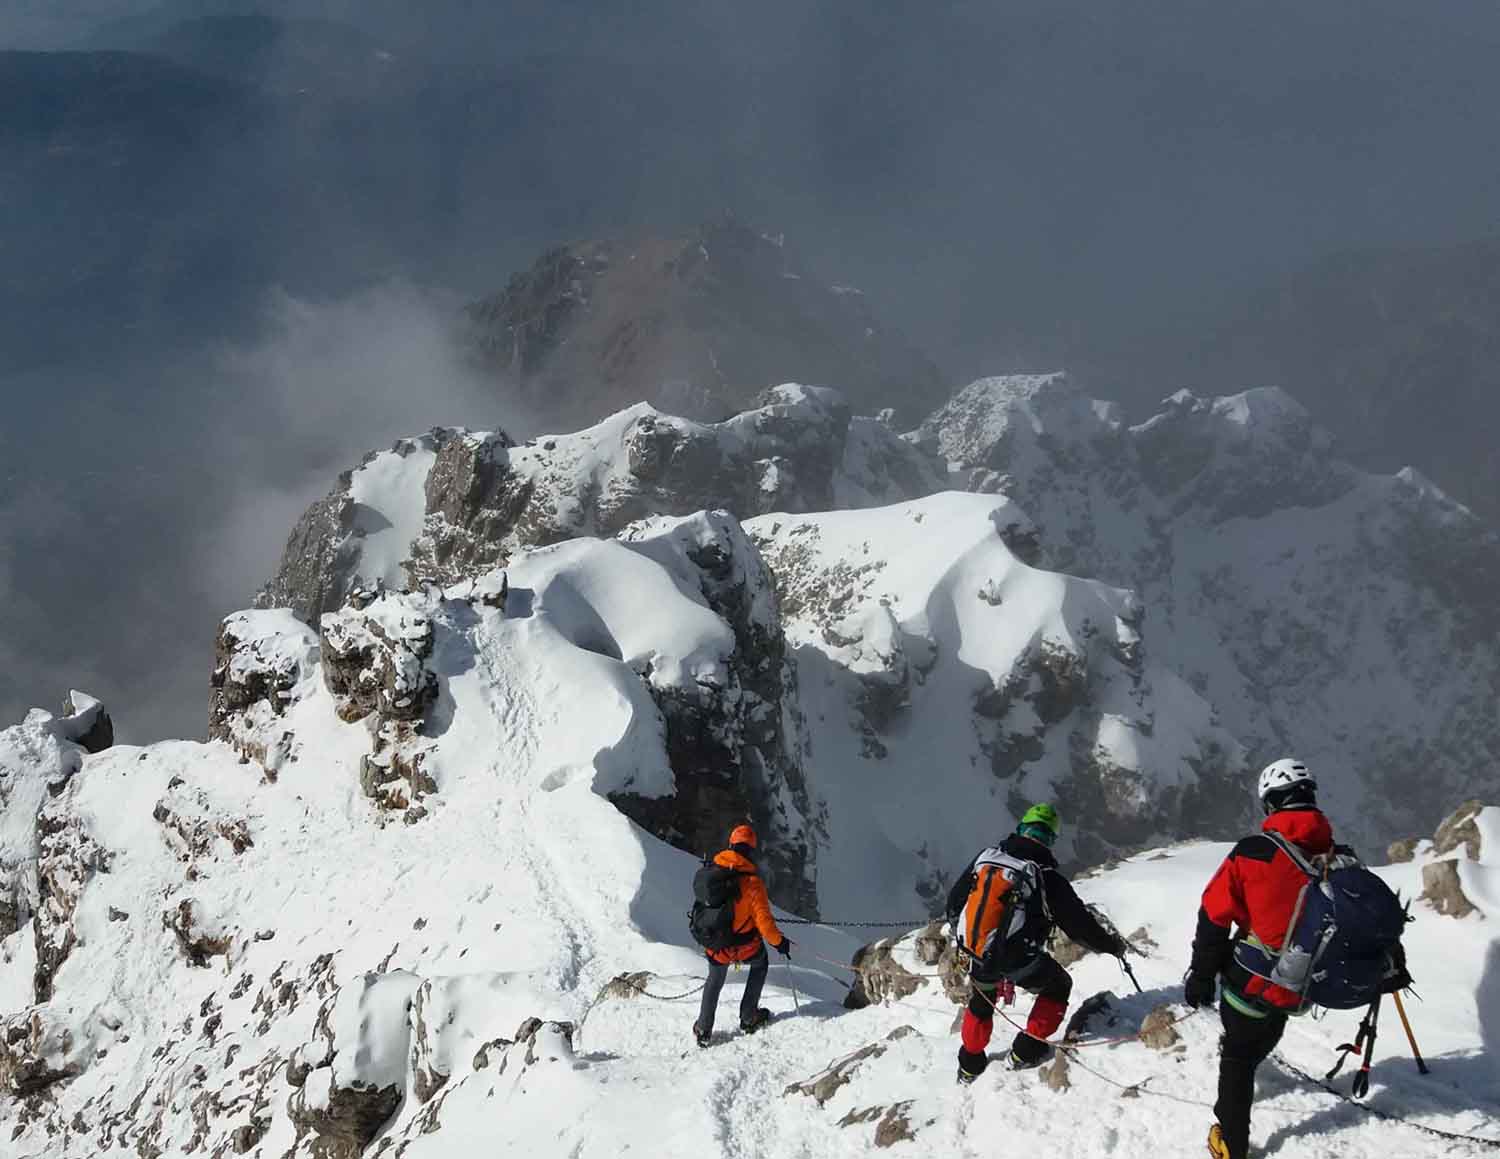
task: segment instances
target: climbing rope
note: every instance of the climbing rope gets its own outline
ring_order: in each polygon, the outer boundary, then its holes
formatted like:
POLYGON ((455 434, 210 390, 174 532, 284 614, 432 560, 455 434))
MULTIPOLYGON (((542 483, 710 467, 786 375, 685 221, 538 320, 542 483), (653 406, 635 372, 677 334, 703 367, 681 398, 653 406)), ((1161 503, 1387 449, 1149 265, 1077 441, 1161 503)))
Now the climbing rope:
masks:
POLYGON ((1383 1121, 1398 1123, 1429 1135, 1451 1141, 1472 1143, 1495 1149, 1500 1149, 1500 1140, 1443 1130, 1423 1125, 1352 1098, 1287 1060, 1278 1052, 1270 1056, 1278 1065, 1297 1077, 1316 1086, 1347 1104, 1355 1107, 1383 1121))
POLYGON ((837 921, 817 919, 777 918, 778 925, 813 925, 840 928, 890 928, 913 929, 930 924, 934 919, 925 917, 907 921, 837 921))
POLYGON ((704 990, 707 984, 706 979, 693 989, 677 995, 662 995, 651 993, 642 985, 635 983, 628 976, 622 975, 614 979, 612 983, 618 983, 645 997, 660 1001, 670 1002, 684 1000, 700 993, 704 990))
MULTIPOLYGON (((1141 1040, 1144 1031, 1137 1031, 1128 1035, 1077 1042, 1060 1041, 1052 1044, 1056 1050, 1065 1055, 1082 1070, 1127 1096, 1146 1095, 1183 1105, 1213 1111, 1212 1103, 1147 1086, 1156 1076, 1149 1076, 1135 1083, 1121 1082, 1090 1065, 1077 1053, 1086 1047, 1111 1046, 1141 1040)), ((1287 1060, 1278 1052, 1271 1056, 1276 1063, 1291 1074, 1377 1119, 1401 1125, 1430 1136, 1452 1142, 1467 1143, 1490 1149, 1500 1149, 1500 1140, 1430 1127, 1352 1098, 1287 1060)), ((697 995, 708 985, 706 979, 693 989, 676 995, 659 995, 623 975, 613 980, 645 997, 664 1002, 682 1001, 697 995)), ((1003 1007, 970 980, 971 992, 980 995, 1004 1021, 1014 1029, 1024 1032, 1025 1027, 1010 1017, 1003 1007)), ((1273 1104, 1258 1104, 1257 1111, 1297 1115, 1306 1114, 1305 1108, 1279 1107, 1273 1104)), ((859 973, 850 965, 810 952, 805 956, 851 973, 859 973)), ((1191 1009, 1160 1027, 1175 1026, 1197 1015, 1200 1011, 1191 1009)), ((942 981, 945 976, 940 973, 908 973, 908 976, 942 981)), ((909 1000, 895 999, 897 1004, 910 1005, 909 1000)))

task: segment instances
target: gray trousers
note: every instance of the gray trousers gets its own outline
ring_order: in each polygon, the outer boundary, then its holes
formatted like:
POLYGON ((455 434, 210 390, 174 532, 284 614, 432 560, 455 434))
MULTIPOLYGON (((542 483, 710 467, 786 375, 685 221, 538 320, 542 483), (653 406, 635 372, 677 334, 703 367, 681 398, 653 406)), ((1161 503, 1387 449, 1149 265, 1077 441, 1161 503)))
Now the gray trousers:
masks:
MULTIPOLYGON (((768 974, 769 958, 763 941, 757 954, 741 964, 750 970, 740 1005, 740 1019, 743 1024, 754 1016, 759 1007, 762 990, 768 974)), ((698 1026, 700 1032, 706 1035, 712 1031, 718 1002, 730 965, 717 962, 710 958, 708 964, 708 977, 702 996, 698 1026)))

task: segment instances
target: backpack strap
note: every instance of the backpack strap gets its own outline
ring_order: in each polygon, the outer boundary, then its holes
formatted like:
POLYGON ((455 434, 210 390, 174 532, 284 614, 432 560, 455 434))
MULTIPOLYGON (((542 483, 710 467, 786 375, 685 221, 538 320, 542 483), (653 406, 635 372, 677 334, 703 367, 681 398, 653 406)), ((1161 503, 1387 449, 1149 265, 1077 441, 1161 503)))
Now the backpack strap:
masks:
POLYGON ((1324 875, 1324 871, 1316 866, 1312 860, 1298 847, 1280 834, 1270 831, 1264 831, 1264 835, 1268 838, 1298 866, 1309 878, 1316 880, 1321 879, 1324 875))

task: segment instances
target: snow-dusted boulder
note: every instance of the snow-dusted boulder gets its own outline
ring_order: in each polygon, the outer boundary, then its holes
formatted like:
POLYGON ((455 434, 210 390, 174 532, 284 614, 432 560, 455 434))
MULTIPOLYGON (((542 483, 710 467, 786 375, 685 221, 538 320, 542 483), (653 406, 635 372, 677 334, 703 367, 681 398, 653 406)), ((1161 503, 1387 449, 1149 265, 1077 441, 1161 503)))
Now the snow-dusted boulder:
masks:
POLYGON ((342 987, 320 1008, 313 1040, 300 1049, 288 1068, 288 1079, 296 1088, 287 1105, 300 1141, 307 1136, 314 1137, 306 1153, 329 1159, 356 1159, 402 1103, 410 1041, 409 1014, 419 978, 402 970, 383 974, 367 974, 342 987))
POLYGON ((262 606, 288 606, 305 619, 336 609, 359 587, 407 588, 422 580, 451 585, 502 565, 514 551, 578 536, 610 536, 643 517, 724 508, 743 518, 765 511, 875 505, 930 492, 943 484, 938 462, 876 419, 855 418, 834 390, 784 384, 764 392, 753 409, 717 424, 702 424, 638 404, 578 433, 542 436, 518 447, 504 432, 439 431, 368 458, 304 516, 290 540, 280 571, 260 596, 262 606))
POLYGON ((948 934, 945 921, 937 920, 920 929, 894 937, 880 939, 861 948, 850 962, 856 979, 844 1001, 845 1008, 861 1009, 869 1005, 903 1000, 927 986, 940 990, 957 1005, 966 1002, 970 994, 968 959, 961 955, 948 934))
POLYGON ((482 973, 424 979, 414 993, 410 1010, 410 1068, 411 1092, 420 1104, 429 1102, 453 1075, 474 1071, 476 1055, 488 1045, 510 1044, 526 1036, 512 1032, 513 1026, 528 1030, 528 1019, 538 1022, 536 1011, 546 1012, 557 1003, 545 993, 545 980, 522 974, 482 973))
POLYGON ((211 678, 209 737, 229 744, 247 761, 254 761, 272 779, 291 754, 292 734, 283 721, 288 708, 304 693, 315 672, 319 645, 317 634, 285 609, 236 612, 221 622, 215 645, 215 664, 211 678))
POLYGON ((60 718, 37 708, 19 725, 0 731, 0 938, 5 938, 30 919, 38 906, 37 863, 45 835, 39 820, 45 805, 63 791, 70 779, 78 772, 91 749, 83 741, 99 742, 112 735, 112 726, 101 702, 85 694, 76 691, 69 695, 68 712, 60 718))
POLYGON ((1436 824, 1435 803, 1500 785, 1500 719, 1491 709, 1500 680, 1500 625, 1493 594, 1500 586, 1500 542, 1464 509, 1410 469, 1389 477, 1366 474, 1335 458, 1328 438, 1286 393, 1268 387, 1217 400, 1174 394, 1148 422, 1129 427, 1116 407, 1090 399, 1062 374, 981 379, 923 424, 916 440, 951 461, 972 488, 1008 496, 1036 521, 1041 565, 1133 588, 1149 615, 1156 661, 1181 674, 1262 761, 1291 752, 1312 764, 1344 835, 1366 846, 1436 824))

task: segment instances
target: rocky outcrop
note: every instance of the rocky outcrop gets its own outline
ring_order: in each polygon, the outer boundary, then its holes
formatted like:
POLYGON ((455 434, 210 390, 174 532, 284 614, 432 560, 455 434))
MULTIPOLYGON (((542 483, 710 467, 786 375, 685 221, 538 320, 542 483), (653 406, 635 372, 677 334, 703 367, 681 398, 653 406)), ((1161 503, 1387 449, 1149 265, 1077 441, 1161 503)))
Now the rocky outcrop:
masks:
POLYGON ((433 649, 432 600, 425 596, 380 592, 368 598, 357 598, 343 609, 322 616, 319 638, 324 682, 336 698, 338 716, 347 721, 368 720, 373 740, 373 750, 361 759, 360 781, 365 794, 384 808, 402 810, 418 807, 421 798, 437 788, 422 766, 429 746, 420 734, 421 724, 438 697, 439 678, 424 665, 433 649))
POLYGON ((863 294, 848 287, 826 285, 798 266, 782 242, 727 218, 674 238, 648 237, 581 243, 549 251, 498 293, 469 307, 470 340, 480 362, 550 422, 576 423, 641 399, 695 418, 717 418, 741 408, 765 386, 791 379, 842 384, 866 414, 896 407, 909 425, 943 398, 943 383, 934 366, 874 316, 863 294))
POLYGON ((65 698, 62 719, 57 723, 62 736, 90 754, 99 754, 114 745, 114 732, 113 721, 102 702, 86 693, 74 690, 65 698))
POLYGON ((209 738, 231 745, 246 762, 255 762, 271 780, 294 754, 295 738, 282 719, 314 674, 318 655, 318 637, 286 610, 238 612, 222 621, 215 641, 215 663, 210 682, 209 738))
POLYGON ((337 608, 361 588, 410 589, 420 581, 452 586, 502 565, 514 551, 580 536, 611 536, 639 518, 724 508, 742 518, 772 510, 802 511, 876 505, 935 491, 946 485, 942 465, 877 419, 856 417, 836 390, 783 384, 760 392, 752 409, 708 425, 637 404, 579 433, 543 436, 518 447, 507 434, 439 430, 368 458, 302 519, 278 573, 257 598, 261 607, 286 606, 308 621, 337 608), (356 512, 334 521, 326 513, 339 505, 356 512))
POLYGON ((1476 908, 1464 892, 1458 861, 1452 858, 1427 864, 1422 867, 1423 889, 1419 899, 1441 914, 1456 918, 1462 918, 1476 912, 1476 908))
POLYGON ((915 1027, 901 1025, 889 1033, 883 1041, 871 1043, 833 1061, 819 1073, 805 1080, 791 1084, 783 1093, 784 1097, 796 1094, 811 1098, 822 1108, 838 1091, 849 1084, 860 1070, 870 1061, 884 1056, 892 1043, 916 1034, 915 1027))
POLYGON ((952 942, 943 921, 937 919, 921 929, 871 943, 857 951, 851 963, 856 981, 843 1002, 847 1009, 861 1009, 867 1006, 901 1000, 934 982, 953 1003, 961 1005, 968 1000, 970 989, 967 961, 952 942))
POLYGON ((75 793, 70 785, 44 805, 37 817, 36 907, 31 921, 36 951, 34 974, 34 992, 36 1003, 44 1003, 53 996, 53 979, 78 942, 78 935, 73 919, 86 885, 95 874, 109 871, 110 855, 94 839, 84 818, 74 806, 75 793))
POLYGON ((358 466, 340 474, 331 493, 310 506, 295 525, 286 543, 278 571, 257 596, 256 605, 260 609, 290 608, 298 618, 313 624, 321 614, 339 609, 356 590, 381 586, 405 588, 407 576, 399 568, 408 553, 408 544, 396 544, 366 554, 371 540, 395 528, 388 502, 393 474, 396 492, 404 482, 421 491, 423 470, 446 442, 462 433, 436 428, 427 435, 398 440, 388 452, 369 452, 358 466))
POLYGON ((41 1092, 54 1084, 78 1076, 88 1063, 68 1024, 56 1020, 45 1008, 38 1007, 0 1020, 0 1091, 10 1098, 24 1099, 41 1092))
POLYGON ((1144 604, 1133 593, 1033 568, 1015 555, 1005 533, 1023 524, 1026 517, 1005 500, 949 492, 875 511, 760 516, 746 525, 775 574, 785 627, 810 714, 849 725, 854 744, 836 729, 819 728, 813 736, 812 788, 840 801, 841 823, 868 841, 873 833, 889 842, 887 870, 915 883, 916 904, 930 912, 972 853, 992 842, 1000 812, 1016 818, 1035 800, 1052 799, 1068 818, 1059 855, 1071 864, 1093 863, 1161 837, 1232 828, 1242 808, 1240 796, 1222 791, 1244 768, 1244 750, 1207 704, 1160 660, 1160 634, 1148 630, 1144 604), (942 824, 894 825, 892 817, 921 818, 934 794, 947 802, 942 824), (904 767, 925 769, 921 791, 896 772, 904 767), (816 770, 841 770, 820 787, 816 770))
POLYGON ((797 672, 787 656, 773 577, 739 523, 725 512, 715 510, 681 519, 649 519, 624 530, 621 542, 653 560, 694 591, 733 631, 734 649, 727 658, 725 687, 658 685, 645 675, 666 726, 666 745, 677 791, 666 799, 616 792, 610 799, 638 824, 680 848, 707 854, 721 847, 730 829, 747 815, 765 836, 761 864, 777 902, 801 914, 816 915, 815 862, 817 815, 801 765, 802 731, 792 707, 797 699, 797 672))
POLYGON ((1465 802, 1440 822, 1431 840, 1408 838, 1393 844, 1390 850, 1392 861, 1420 861, 1423 886, 1419 899, 1442 915, 1461 918, 1480 911, 1464 890, 1464 865, 1472 864, 1476 870, 1493 855, 1486 848, 1485 835, 1500 832, 1500 809, 1485 805, 1482 800, 1472 799, 1465 802))
POLYGON ((80 741, 85 738, 101 739, 109 725, 102 704, 83 693, 74 692, 68 697, 72 712, 60 718, 42 710, 31 711, 23 723, 0 732, 0 816, 6 820, 0 827, 0 939, 7 937, 31 920, 39 907, 39 860, 47 829, 61 824, 56 808, 47 809, 82 767, 89 750, 80 741), (50 814, 45 829, 41 817, 45 809, 50 814))
POLYGON ((340 988, 320 1007, 312 1040, 298 1051, 287 1067, 288 1081, 296 1088, 288 1102, 288 1111, 297 1130, 299 1153, 305 1140, 315 1145, 305 1152, 321 1159, 357 1159, 401 1103, 409 1047, 409 1010, 419 979, 409 973, 397 971, 385 974, 367 974, 340 988))
POLYGON ((1485 854, 1483 836, 1478 821, 1486 807, 1481 800, 1468 800, 1441 822, 1433 835, 1431 853, 1436 856, 1445 856, 1460 851, 1469 861, 1480 861, 1485 854))

